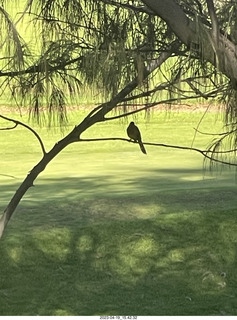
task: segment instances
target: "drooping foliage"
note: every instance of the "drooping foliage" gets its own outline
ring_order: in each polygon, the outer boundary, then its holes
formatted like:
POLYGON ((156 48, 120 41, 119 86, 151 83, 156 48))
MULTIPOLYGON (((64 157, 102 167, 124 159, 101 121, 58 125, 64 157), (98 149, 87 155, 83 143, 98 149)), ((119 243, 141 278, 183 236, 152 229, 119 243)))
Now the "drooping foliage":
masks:
MULTIPOLYGON (((219 99, 226 98, 229 102, 229 79, 218 70, 218 66, 205 61, 195 43, 190 48, 181 42, 178 48, 163 66, 154 72, 144 81, 144 72, 155 59, 175 41, 180 41, 172 28, 141 1, 119 0, 46 0, 6 1, 2 0, 0 9, 1 29, 1 68, 0 77, 2 94, 11 92, 12 99, 20 105, 27 105, 32 115, 39 119, 45 112, 49 113, 49 124, 55 120, 64 121, 66 116, 66 106, 70 104, 79 104, 81 96, 89 92, 96 102, 107 101, 132 80, 137 77, 140 85, 126 101, 120 101, 124 105, 155 104, 160 101, 169 102, 176 102, 199 98, 205 101, 209 98, 219 99)), ((221 33, 236 41, 236 3, 229 1, 215 1, 215 9, 221 33)), ((212 21, 206 0, 180 0, 178 2, 187 17, 196 23, 197 29, 204 25, 207 29, 212 29, 212 21)), ((228 109, 232 118, 234 113, 232 109, 228 109)))

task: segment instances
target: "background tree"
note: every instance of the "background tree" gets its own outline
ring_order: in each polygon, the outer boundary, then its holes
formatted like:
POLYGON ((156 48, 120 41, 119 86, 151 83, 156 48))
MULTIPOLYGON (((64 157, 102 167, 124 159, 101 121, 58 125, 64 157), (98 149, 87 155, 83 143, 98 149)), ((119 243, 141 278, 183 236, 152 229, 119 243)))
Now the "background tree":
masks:
POLYGON ((2 95, 10 95, 16 104, 29 109, 29 114, 39 122, 47 118, 49 127, 57 121, 62 125, 66 120, 66 106, 80 101, 80 96, 86 86, 100 94, 100 100, 95 108, 89 111, 87 116, 79 123, 75 123, 75 128, 49 151, 45 150, 44 143, 33 129, 22 123, 1 115, 1 118, 14 122, 14 127, 22 124, 35 134, 41 146, 43 157, 30 172, 9 203, 0 220, 0 236, 21 199, 37 177, 55 156, 71 143, 83 141, 81 137, 83 132, 96 123, 126 116, 149 109, 160 104, 182 103, 193 100, 203 101, 214 99, 226 106, 226 131, 218 135, 209 149, 201 153, 212 160, 225 162, 226 154, 234 154, 236 150, 237 115, 236 108, 237 73, 236 26, 237 5, 233 1, 191 0, 182 1, 166 0, 126 1, 104 0, 100 1, 94 0, 27 0, 17 16, 12 16, 8 1, 2 0, 0 8, 1 36, 1 57, 0 86, 2 95), (31 37, 26 37, 27 33, 21 24, 23 20, 30 30, 31 37), (221 147, 228 147, 223 151, 221 147))

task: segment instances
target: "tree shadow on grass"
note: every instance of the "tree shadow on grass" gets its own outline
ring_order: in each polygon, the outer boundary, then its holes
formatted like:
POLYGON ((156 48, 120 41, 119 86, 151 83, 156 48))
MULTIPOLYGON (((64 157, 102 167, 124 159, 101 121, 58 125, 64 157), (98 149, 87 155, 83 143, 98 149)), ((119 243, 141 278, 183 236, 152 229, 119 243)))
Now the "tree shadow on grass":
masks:
MULTIPOLYGON (((109 219, 149 219, 161 214, 176 214, 186 212, 195 212, 204 210, 225 209, 237 208, 237 193, 234 179, 227 175, 219 178, 210 176, 204 179, 202 169, 188 169, 148 170, 135 176, 131 175, 120 176, 114 175, 104 175, 80 177, 41 178, 37 180, 35 187, 29 189, 20 204, 10 223, 13 227, 27 230, 28 226, 74 226, 74 224, 85 225, 105 221, 109 219)), ((8 201, 20 184, 9 184, 10 187, 0 186, 0 202, 4 210, 3 203, 8 201)))
MULTIPOLYGON (((211 231, 211 226, 205 226, 205 219, 200 219, 182 221, 175 221, 170 225, 158 224, 163 220, 114 221, 85 227, 36 229, 29 233, 15 233, 13 237, 5 238, 1 246, 1 266, 0 315, 96 315, 100 314, 123 315, 205 315, 236 314, 236 278, 234 264, 225 253, 219 230, 211 237, 202 237, 211 231)), ((233 259, 237 253, 233 250, 233 259)))
POLYGON ((195 182, 181 179, 186 173, 173 175, 154 172, 150 177, 124 178, 113 183, 113 176, 78 178, 52 179, 41 180, 37 187, 31 189, 10 224, 0 244, 0 315, 96 315, 100 314, 119 315, 206 315, 237 314, 236 301, 236 265, 237 219, 235 211, 236 188, 204 182, 201 179, 195 182))

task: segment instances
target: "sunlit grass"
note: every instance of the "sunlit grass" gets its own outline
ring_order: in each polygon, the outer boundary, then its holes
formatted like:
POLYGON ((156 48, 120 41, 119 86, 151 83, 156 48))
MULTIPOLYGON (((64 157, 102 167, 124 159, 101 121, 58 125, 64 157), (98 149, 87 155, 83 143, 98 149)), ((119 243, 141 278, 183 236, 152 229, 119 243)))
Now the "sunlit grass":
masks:
MULTIPOLYGON (((0 242, 0 315, 7 315, 199 315, 236 315, 236 264, 237 222, 236 211, 237 203, 235 178, 232 170, 223 170, 221 174, 203 171, 203 158, 195 153, 147 146, 148 155, 144 157, 137 145, 125 142, 107 142, 77 143, 68 147, 47 167, 24 197, 0 242)), ((15 131, 1 131, 0 208, 4 209, 12 195, 27 173, 42 156, 37 142, 31 134, 19 127, 15 131)), ((202 114, 175 113, 158 113, 147 123, 142 116, 135 120, 141 130, 144 141, 178 144, 188 146, 192 143, 194 129, 202 114)), ((88 131, 84 137, 126 137, 126 124, 119 122, 99 124, 88 131)), ((63 135, 59 132, 49 133, 46 128, 36 128, 46 143, 47 151, 63 135)), ((201 127, 203 131, 220 129, 222 125, 214 114, 208 114, 201 127)), ((199 134, 194 142, 197 147, 205 148, 209 138, 199 134)), ((82 114, 78 112, 70 115, 69 131, 75 125, 82 114)))

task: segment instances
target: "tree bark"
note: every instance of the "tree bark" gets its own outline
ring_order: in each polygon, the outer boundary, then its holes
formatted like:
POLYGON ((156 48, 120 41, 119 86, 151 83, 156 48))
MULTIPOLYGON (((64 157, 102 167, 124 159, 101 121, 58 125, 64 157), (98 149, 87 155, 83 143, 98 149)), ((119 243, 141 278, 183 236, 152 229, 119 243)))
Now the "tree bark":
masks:
POLYGON ((192 50, 192 48, 196 48, 196 52, 200 58, 209 62, 219 69, 219 71, 226 75, 231 81, 234 87, 237 88, 237 46, 221 33, 219 33, 218 44, 216 40, 216 25, 214 26, 214 32, 202 24, 200 20, 196 21, 191 20, 184 12, 180 6, 173 0, 141 0, 146 5, 157 15, 163 19, 182 42, 192 50))

